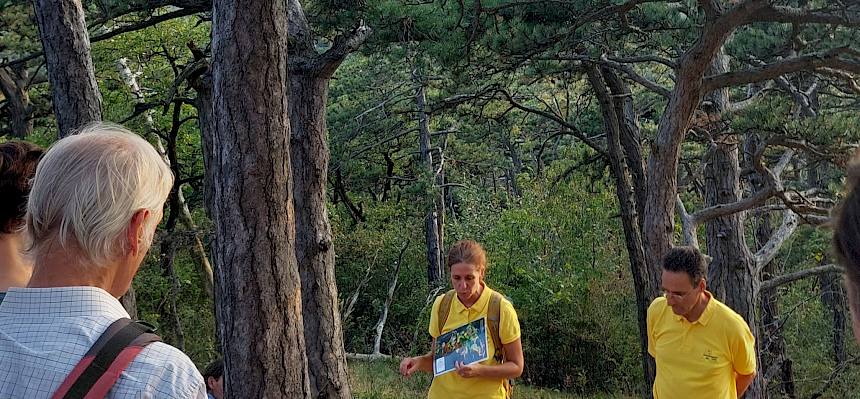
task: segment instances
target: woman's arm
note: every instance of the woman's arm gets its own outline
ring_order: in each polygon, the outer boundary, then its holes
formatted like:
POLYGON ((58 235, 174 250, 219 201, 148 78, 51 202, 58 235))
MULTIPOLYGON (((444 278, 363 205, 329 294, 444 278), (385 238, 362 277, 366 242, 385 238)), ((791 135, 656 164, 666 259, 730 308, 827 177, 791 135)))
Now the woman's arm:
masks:
POLYGON ((460 376, 466 378, 478 377, 494 379, 511 379, 519 377, 522 373, 524 365, 524 359, 521 341, 519 338, 514 341, 504 345, 506 359, 504 363, 496 365, 492 365, 474 364, 465 366, 458 364, 457 371, 460 376))
POLYGON ((436 342, 434 338, 431 348, 431 351, 425 355, 405 358, 401 361, 400 368, 400 374, 407 377, 411 376, 416 371, 423 371, 433 373, 433 364, 432 366, 433 355, 436 342))

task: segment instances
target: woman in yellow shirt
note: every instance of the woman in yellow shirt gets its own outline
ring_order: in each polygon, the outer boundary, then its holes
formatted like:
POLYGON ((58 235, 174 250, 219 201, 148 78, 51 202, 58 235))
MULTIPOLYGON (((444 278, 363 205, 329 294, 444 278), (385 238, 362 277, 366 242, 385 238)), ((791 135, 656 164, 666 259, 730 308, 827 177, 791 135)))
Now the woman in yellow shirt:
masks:
POLYGON ((433 354, 436 348, 436 340, 440 335, 476 320, 485 319, 488 359, 484 361, 467 365, 456 363, 456 370, 435 377, 427 394, 430 399, 486 398, 493 399, 503 399, 509 397, 509 379, 517 378, 522 374, 524 363, 519 324, 516 313, 511 303, 486 285, 484 281, 487 264, 485 251, 476 241, 464 240, 456 243, 448 250, 447 263, 453 290, 436 298, 432 309, 429 332, 433 339, 433 347, 427 355, 404 358, 400 365, 400 373, 407 377, 419 370, 433 373, 433 354), (447 312, 439 307, 444 303, 448 304, 447 312), (493 329, 497 331, 497 337, 491 337, 493 329), (502 348, 496 348, 496 339, 502 348))

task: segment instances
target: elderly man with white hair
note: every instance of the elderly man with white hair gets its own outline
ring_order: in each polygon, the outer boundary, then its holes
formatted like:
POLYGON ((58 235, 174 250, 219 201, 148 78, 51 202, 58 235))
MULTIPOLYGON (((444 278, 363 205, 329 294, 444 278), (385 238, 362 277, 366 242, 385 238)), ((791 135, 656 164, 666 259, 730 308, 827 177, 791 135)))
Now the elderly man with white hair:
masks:
POLYGON ((138 398, 206 398, 205 382, 190 359, 178 349, 163 343, 142 324, 132 322, 117 298, 126 293, 152 242, 155 230, 162 216, 162 208, 173 183, 171 171, 151 145, 138 136, 120 127, 98 124, 85 129, 79 134, 61 139, 48 150, 37 169, 27 207, 26 226, 31 242, 30 255, 34 261, 33 273, 27 288, 11 288, 0 308, 0 398, 62 398, 81 397, 138 398))

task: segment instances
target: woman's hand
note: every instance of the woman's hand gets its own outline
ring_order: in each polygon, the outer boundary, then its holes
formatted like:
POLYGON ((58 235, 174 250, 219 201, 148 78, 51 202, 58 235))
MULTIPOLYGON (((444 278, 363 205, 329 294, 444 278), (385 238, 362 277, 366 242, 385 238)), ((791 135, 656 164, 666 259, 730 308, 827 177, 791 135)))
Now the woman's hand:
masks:
POLYGON ((402 360, 400 364, 399 370, 401 375, 407 377, 411 376, 419 367, 419 359, 415 357, 407 357, 402 360))
POLYGON ((465 365, 461 362, 456 362, 455 365, 458 375, 464 378, 471 378, 483 376, 482 372, 487 366, 482 365, 478 363, 473 364, 469 365, 465 365))

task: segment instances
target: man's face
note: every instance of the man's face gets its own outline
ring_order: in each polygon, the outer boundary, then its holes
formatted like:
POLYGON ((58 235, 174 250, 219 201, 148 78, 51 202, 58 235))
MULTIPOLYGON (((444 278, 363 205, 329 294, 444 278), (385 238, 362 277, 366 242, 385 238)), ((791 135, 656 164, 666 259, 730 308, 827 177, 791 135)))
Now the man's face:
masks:
POLYGON ((668 304, 676 315, 685 316, 691 312, 698 302, 705 285, 704 279, 699 280, 698 284, 693 284, 689 275, 684 272, 675 272, 663 270, 661 281, 663 292, 668 304))

